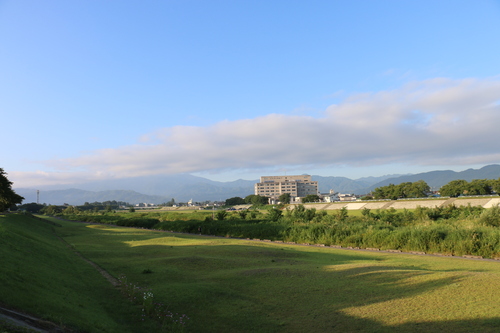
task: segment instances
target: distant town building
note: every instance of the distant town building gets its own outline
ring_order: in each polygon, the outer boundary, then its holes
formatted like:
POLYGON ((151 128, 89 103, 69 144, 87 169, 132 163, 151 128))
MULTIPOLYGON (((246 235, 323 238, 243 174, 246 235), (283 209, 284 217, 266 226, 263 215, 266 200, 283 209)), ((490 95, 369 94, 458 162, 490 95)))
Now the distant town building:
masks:
POLYGON ((144 208, 151 207, 155 207, 156 205, 152 203, 138 203, 140 204, 136 204, 135 207, 144 208))
POLYGON ((334 191, 332 188, 328 193, 321 194, 320 197, 322 197, 323 201, 325 202, 332 203, 330 202, 340 201, 339 197, 339 193, 334 191))
POLYGON ((264 176, 260 177, 260 182, 255 184, 254 189, 255 196, 256 195, 264 196, 270 198, 274 203, 280 195, 286 193, 290 194, 291 200, 293 202, 301 201, 299 199, 309 195, 318 195, 318 181, 312 181, 310 175, 295 175, 293 176, 264 176))
POLYGON ((357 197, 353 194, 339 194, 338 196, 340 201, 356 201, 357 199, 357 197))

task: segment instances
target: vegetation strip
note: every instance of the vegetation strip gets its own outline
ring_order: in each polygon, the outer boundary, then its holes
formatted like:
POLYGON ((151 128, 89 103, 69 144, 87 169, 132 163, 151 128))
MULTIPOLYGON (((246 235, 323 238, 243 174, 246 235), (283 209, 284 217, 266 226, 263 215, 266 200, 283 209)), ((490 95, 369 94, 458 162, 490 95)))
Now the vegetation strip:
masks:
MULTIPOLYGON (((491 261, 500 261, 500 257, 495 257, 490 259, 479 256, 470 255, 456 256, 449 253, 428 253, 421 251, 407 251, 405 252, 400 250, 388 249, 382 250, 378 248, 364 248, 348 246, 349 247, 344 247, 340 245, 329 245, 329 247, 347 250, 372 251, 377 251, 391 253, 397 253, 415 255, 442 256, 451 257, 449 258, 468 259, 491 261)), ((267 242, 282 243, 291 245, 310 246, 325 247, 328 245, 322 244, 298 243, 294 242, 285 242, 281 240, 276 240, 260 239, 254 238, 254 239, 239 237, 230 237, 236 239, 243 239, 261 242, 267 242)), ((153 231, 158 231, 175 233, 182 234, 191 234, 196 235, 196 233, 177 232, 172 230, 162 230, 150 229, 153 231)), ((97 265, 94 263, 83 257, 81 257, 95 267, 98 270, 103 270, 103 276, 107 278, 105 274, 109 274, 97 265)), ((69 221, 90 224, 97 224, 83 221, 68 220, 69 221)), ((109 281, 116 286, 116 279, 110 276, 111 279, 114 279, 114 282, 109 281)), ((222 236, 210 235, 205 236, 212 237, 220 237, 222 236)), ((61 217, 55 217, 53 218, 61 219, 61 217)), ((76 253, 81 256, 77 251, 76 253)), ((229 238, 226 235, 225 238, 229 238)))
POLYGON ((423 253, 449 255, 460 257, 465 255, 492 259, 500 256, 500 209, 497 205, 487 209, 477 206, 418 207, 414 210, 375 210, 365 209, 357 212, 349 211, 345 208, 330 214, 300 205, 291 209, 284 207, 283 209, 271 208, 267 211, 255 211, 243 214, 239 212, 216 214, 209 212, 173 213, 159 211, 135 213, 96 213, 76 212, 73 208, 61 214, 67 219, 169 231, 271 241, 282 241, 286 243, 335 245, 353 249, 377 248, 381 250, 396 250, 417 254, 423 253))

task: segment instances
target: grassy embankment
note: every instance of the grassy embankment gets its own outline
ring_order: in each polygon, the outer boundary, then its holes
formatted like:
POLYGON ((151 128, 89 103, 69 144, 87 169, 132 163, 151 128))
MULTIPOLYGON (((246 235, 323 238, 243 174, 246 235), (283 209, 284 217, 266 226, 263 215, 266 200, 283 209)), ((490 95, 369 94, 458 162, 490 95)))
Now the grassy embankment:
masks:
MULTIPOLYGON (((139 325, 134 318, 137 308, 133 306, 107 281, 90 265, 77 256, 66 244, 57 237, 55 232, 66 228, 54 226, 28 216, 14 214, 0 215, 0 256, 1 260, 0 271, 0 306, 34 315, 43 320, 48 321, 69 329, 92 332, 138 332, 145 325, 139 325)), ((148 323, 152 329, 156 327, 155 323, 148 323)), ((0 331, 7 329, 0 324, 0 331)))
MULTIPOLYGON (((198 332, 309 332, 315 331, 366 332, 496 332, 500 330, 500 310, 497 305, 500 298, 500 264, 496 262, 341 250, 329 248, 292 246, 283 244, 179 234, 102 225, 89 225, 59 221, 62 226, 55 231, 85 256, 94 261, 117 277, 123 274, 135 284, 151 288, 155 300, 165 301, 173 312, 189 315, 190 319, 185 331, 198 332)), ((40 257, 31 262, 22 260, 25 254, 7 268, 12 272, 17 265, 19 275, 24 276, 24 280, 9 278, 10 274, 2 274, 2 284, 10 280, 10 302, 25 299, 15 306, 38 315, 42 308, 50 319, 55 312, 61 321, 69 320, 72 309, 73 322, 92 321, 87 326, 97 324, 96 317, 111 317, 109 327, 125 314, 134 326, 139 323, 137 314, 110 310, 110 305, 102 305, 108 297, 116 297, 115 290, 107 286, 105 280, 92 270, 89 265, 73 257, 63 246, 57 249, 63 258, 50 258, 54 255, 33 249, 32 244, 44 234, 43 238, 50 238, 50 232, 36 222, 18 218, 19 227, 2 222, 2 234, 14 238, 29 234, 23 247, 39 252, 40 257), (59 281, 44 291, 36 289, 35 281, 27 278, 38 262, 44 261, 48 267, 62 266, 58 272, 48 269, 49 275, 66 276, 71 283, 59 281), (56 298, 55 304, 62 303, 60 294, 79 294, 75 300, 66 302, 66 310, 44 305, 44 299, 56 298), (49 294, 35 299, 29 297, 32 291, 49 294), (90 277, 82 279, 91 285, 80 286, 78 282, 84 276, 90 277), (82 297, 88 301, 81 308, 82 297), (71 263, 62 265, 69 258, 71 263)), ((11 247, 2 246, 2 254, 14 251, 11 247)), ((1 298, 6 304, 6 290, 1 298)), ((135 327, 134 332, 146 331, 135 327)), ((55 240, 47 243, 55 247, 55 240)), ((121 306, 129 305, 122 299, 121 306)), ((102 331, 96 327, 93 332, 102 331)))

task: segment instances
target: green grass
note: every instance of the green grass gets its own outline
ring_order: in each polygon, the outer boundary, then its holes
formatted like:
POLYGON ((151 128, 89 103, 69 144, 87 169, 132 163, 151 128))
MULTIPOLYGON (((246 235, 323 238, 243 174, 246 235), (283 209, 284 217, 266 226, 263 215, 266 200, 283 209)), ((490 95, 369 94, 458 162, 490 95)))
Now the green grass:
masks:
POLYGON ((453 258, 343 250, 181 234, 101 225, 91 225, 53 220, 63 226, 55 227, 20 216, 16 217, 0 217, 0 254, 9 261, 0 274, 0 284, 10 283, 11 295, 1 287, 0 296, 1 302, 32 313, 44 312, 49 319, 59 316, 61 321, 94 332, 102 332, 102 325, 110 331, 148 332, 139 325, 135 309, 93 269, 67 249, 54 235, 54 231, 86 257, 92 260, 116 277, 122 274, 137 285, 151 288, 155 299, 166 303, 172 312, 190 316, 187 332, 496 332, 500 331, 500 310, 497 305, 500 298, 500 263, 453 258), (48 275, 38 284, 51 284, 43 298, 30 299, 29 295, 45 292, 31 279, 27 279, 29 274, 48 275), (24 280, 12 279, 15 268, 24 280), (56 305, 44 305, 45 298, 53 299, 56 305), (66 303, 65 309, 56 308, 60 302, 66 303), (68 301, 61 301, 61 294, 67 294, 68 301), (29 260, 28 253, 37 256, 29 260), (55 275, 59 281, 50 282, 55 275), (80 297, 69 299, 74 293, 80 297))
POLYGON ((65 243, 56 237, 54 230, 61 228, 27 216, 9 214, 11 215, 0 215, 0 255, 2 261, 0 268, 0 305, 6 307, 33 315, 61 326, 81 331, 96 332, 135 332, 142 327, 136 324, 137 320, 133 320, 137 309, 126 302, 118 290, 112 287, 92 266, 85 262, 70 250, 65 243))
POLYGON ((496 305, 500 296, 500 263, 494 262, 340 250, 329 248, 290 246, 281 244, 177 234, 98 225, 88 226, 66 222, 59 233, 80 251, 116 276, 123 273, 132 281, 151 288, 158 299, 168 303, 172 311, 191 317, 188 332, 311 332, 315 331, 412 332, 497 332, 500 328, 500 310, 496 305), (142 274, 145 269, 151 270, 152 274, 142 274))

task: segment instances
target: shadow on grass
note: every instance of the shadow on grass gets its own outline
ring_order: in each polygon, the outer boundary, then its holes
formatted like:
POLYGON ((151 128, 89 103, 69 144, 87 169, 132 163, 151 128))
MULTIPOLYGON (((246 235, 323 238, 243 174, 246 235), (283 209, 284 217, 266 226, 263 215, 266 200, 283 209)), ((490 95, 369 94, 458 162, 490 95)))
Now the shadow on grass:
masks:
MULTIPOLYGON (((449 320, 439 319, 448 316, 446 309, 427 315, 426 302, 433 302, 432 292, 463 282, 467 272, 433 269, 411 264, 393 263, 386 257, 362 253, 321 249, 315 250, 278 244, 250 243, 243 241, 131 229, 129 232, 111 227, 76 228, 73 224, 63 225, 73 231, 60 230, 70 243, 74 241, 78 250, 114 274, 124 273, 132 280, 152 288, 160 298, 168 299, 173 309, 189 315, 193 319, 187 330, 195 332, 334 332, 498 332, 500 328, 500 313, 493 318, 481 319, 449 320), (375 313, 368 316, 349 314, 350 309, 363 309, 376 305, 375 313), (402 317, 393 324, 383 324, 392 312, 402 317), (141 274, 144 268, 152 269, 152 274, 141 274), (147 245, 154 240, 163 245, 147 245), (410 300, 405 306, 403 300, 410 300)), ((475 304, 462 304, 465 309, 473 310, 475 304)), ((455 294, 461 290, 449 290, 455 294)))

